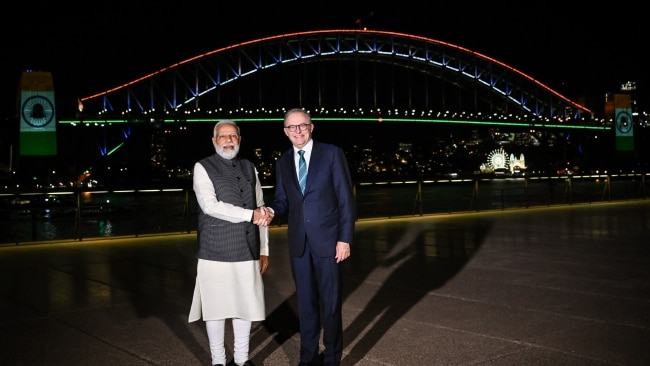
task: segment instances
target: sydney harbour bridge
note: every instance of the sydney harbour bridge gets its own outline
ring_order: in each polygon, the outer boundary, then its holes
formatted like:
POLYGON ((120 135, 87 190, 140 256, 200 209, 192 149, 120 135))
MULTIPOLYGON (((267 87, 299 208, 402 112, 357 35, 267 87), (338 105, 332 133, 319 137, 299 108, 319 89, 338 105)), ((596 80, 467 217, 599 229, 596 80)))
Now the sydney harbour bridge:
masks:
POLYGON ((497 60, 465 48, 433 39, 401 33, 363 30, 324 30, 279 35, 228 46, 182 61, 119 86, 80 99, 80 111, 72 120, 86 120, 137 121, 143 119, 175 121, 209 118, 226 113, 249 113, 251 117, 263 117, 268 113, 273 114, 277 107, 302 106, 316 114, 322 111, 338 116, 354 117, 427 119, 440 112, 455 115, 462 113, 485 119, 491 115, 510 116, 512 122, 522 119, 547 123, 564 123, 593 124, 590 110, 553 90, 534 78, 497 60))
MULTIPOLYGON (((564 96, 533 77, 500 61, 469 49, 435 39, 395 32, 360 30, 322 30, 270 36, 221 48, 184 60, 121 85, 79 99, 78 108, 74 116, 60 116, 59 125, 75 144, 75 159, 87 159, 86 149, 77 144, 93 144, 93 136, 101 155, 109 155, 123 145, 135 129, 148 129, 148 151, 131 152, 122 159, 132 159, 137 155, 151 154, 149 164, 165 166, 170 160, 162 155, 181 155, 192 161, 211 151, 208 135, 213 124, 220 119, 231 118, 243 124, 272 125, 276 127, 271 137, 262 129, 255 129, 258 136, 279 141, 283 149, 289 146, 280 131, 283 111, 292 107, 305 107, 318 125, 340 122, 346 126, 365 124, 439 126, 477 126, 492 128, 548 129, 606 134, 612 132, 612 121, 594 117, 594 112, 585 106, 564 96), (170 143, 172 135, 194 129, 203 123, 201 142, 190 136, 181 143, 170 143), (69 132, 85 125, 97 132, 69 132), (151 153, 156 149, 164 154, 151 153)), ((338 126, 330 142, 339 143, 355 138, 347 128, 338 126)), ((428 134, 423 128, 404 133, 428 134)), ((251 129, 245 129, 244 136, 251 136, 251 129)))

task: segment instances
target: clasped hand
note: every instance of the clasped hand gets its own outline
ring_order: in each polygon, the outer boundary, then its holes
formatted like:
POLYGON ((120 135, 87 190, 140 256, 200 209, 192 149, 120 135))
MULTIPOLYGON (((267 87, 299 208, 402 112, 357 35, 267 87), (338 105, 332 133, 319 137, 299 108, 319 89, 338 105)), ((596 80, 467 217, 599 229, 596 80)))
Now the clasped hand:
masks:
POLYGON ((254 210, 253 217, 253 223, 260 226, 268 226, 272 220, 274 216, 274 215, 273 211, 268 208, 264 206, 261 206, 254 210))

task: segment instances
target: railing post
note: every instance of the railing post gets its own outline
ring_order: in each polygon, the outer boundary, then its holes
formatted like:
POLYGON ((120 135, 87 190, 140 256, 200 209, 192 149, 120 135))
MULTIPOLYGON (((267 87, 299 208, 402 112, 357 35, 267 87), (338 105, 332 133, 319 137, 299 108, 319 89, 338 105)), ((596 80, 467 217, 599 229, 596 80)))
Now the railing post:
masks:
POLYGON ((422 181, 418 179, 418 184, 414 203, 413 214, 415 214, 417 204, 419 201, 420 207, 419 212, 419 216, 423 216, 422 196, 422 181))
POLYGON ((603 194, 601 198, 601 202, 605 200, 605 196, 607 193, 607 201, 611 201, 611 185, 610 187, 611 181, 611 175, 608 173, 606 177, 606 181, 604 187, 603 194))
POLYGON ((134 226, 134 231, 135 231, 134 235, 135 237, 139 237, 139 232, 138 227, 139 229, 138 218, 138 214, 140 202, 140 197, 141 195, 140 190, 136 189, 134 193, 135 197, 134 201, 135 201, 133 213, 133 217, 135 225, 134 226))
POLYGON ((184 198, 183 219, 183 224, 186 233, 190 233, 189 222, 189 189, 185 188, 187 189, 184 189, 184 198))
POLYGON ((573 203, 573 188, 571 185, 571 176, 569 175, 566 180, 566 184, 564 188, 564 201, 566 201, 567 192, 569 195, 569 205, 573 203))
POLYGON ((81 190, 77 187, 76 186, 75 192, 76 198, 75 221, 75 236, 79 241, 83 241, 81 226, 81 190))
POLYGON ((528 208, 530 207, 530 203, 528 195, 528 188, 529 178, 527 175, 524 179, 524 195, 525 207, 528 208))
MULTIPOLYGON (((471 210, 475 199, 478 200, 479 183, 478 177, 475 176, 474 179, 474 186, 472 196, 470 201, 469 210, 471 210)), ((478 205, 477 203, 476 210, 477 211, 479 211, 478 205)))

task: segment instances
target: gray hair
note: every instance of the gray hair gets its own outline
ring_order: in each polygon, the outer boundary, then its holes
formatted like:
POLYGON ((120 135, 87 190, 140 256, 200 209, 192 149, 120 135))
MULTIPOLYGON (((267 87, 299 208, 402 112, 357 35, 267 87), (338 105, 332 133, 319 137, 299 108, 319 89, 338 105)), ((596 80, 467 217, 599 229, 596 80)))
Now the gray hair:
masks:
POLYGON ((310 113, 305 110, 305 109, 298 107, 294 108, 292 108, 285 112, 284 117, 284 121, 290 115, 294 113, 301 113, 305 115, 311 124, 312 122, 310 113))
POLYGON ((222 120, 217 123, 216 124, 213 129, 213 137, 216 137, 217 133, 217 129, 222 125, 227 124, 233 125, 237 130, 237 134, 240 135, 241 135, 239 125, 238 127, 237 123, 229 119, 226 119, 222 120))

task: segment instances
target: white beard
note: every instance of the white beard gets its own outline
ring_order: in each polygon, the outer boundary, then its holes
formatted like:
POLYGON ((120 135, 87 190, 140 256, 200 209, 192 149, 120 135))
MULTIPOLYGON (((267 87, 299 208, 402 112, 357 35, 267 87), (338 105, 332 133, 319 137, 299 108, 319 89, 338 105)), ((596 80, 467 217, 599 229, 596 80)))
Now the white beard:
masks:
POLYGON ((234 146, 234 150, 227 150, 223 147, 217 146, 216 149, 215 149, 218 155, 225 159, 230 160, 234 158, 238 155, 239 149, 239 145, 232 145, 234 146))

